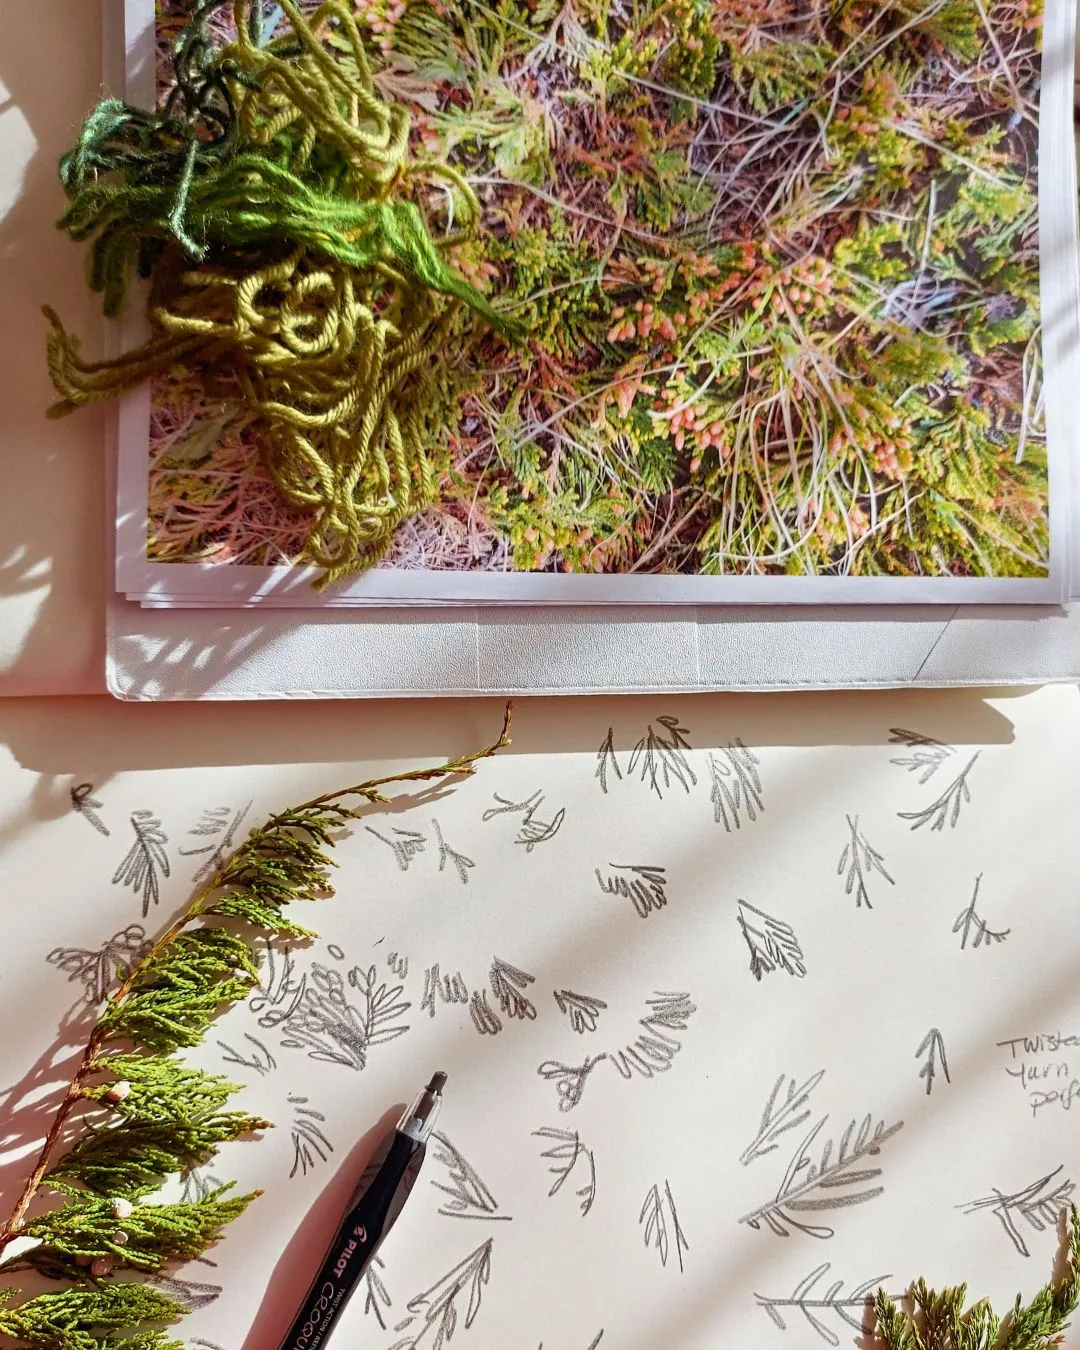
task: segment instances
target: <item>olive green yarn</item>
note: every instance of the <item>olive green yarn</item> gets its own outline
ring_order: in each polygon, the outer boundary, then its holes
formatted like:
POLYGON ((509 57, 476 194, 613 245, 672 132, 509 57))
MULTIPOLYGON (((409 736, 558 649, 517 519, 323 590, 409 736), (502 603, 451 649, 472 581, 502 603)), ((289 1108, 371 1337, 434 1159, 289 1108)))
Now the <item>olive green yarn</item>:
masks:
POLYGON ((470 311, 515 341, 523 334, 447 263, 446 250, 475 231, 481 213, 473 191, 452 166, 410 158, 408 111, 377 93, 356 19, 343 0, 327 0, 306 18, 292 0, 282 0, 289 32, 265 42, 256 0, 231 0, 236 39, 216 48, 207 34, 206 18, 226 0, 210 0, 198 7, 173 49, 173 87, 160 112, 150 114, 110 99, 94 110, 60 172, 71 202, 58 224, 75 240, 89 242, 89 280, 110 316, 122 313, 134 275, 150 277, 150 339, 113 360, 87 362, 53 310, 47 308, 49 373, 60 397, 49 415, 62 416, 87 403, 112 400, 147 380, 185 374, 237 398, 257 414, 256 435, 262 457, 285 502, 312 515, 304 558, 321 569, 319 585, 372 565, 387 553, 398 525, 439 496, 422 429, 433 405, 429 373, 460 329, 458 313, 470 311), (436 182, 450 195, 456 232, 433 238, 423 207, 428 185, 436 182))

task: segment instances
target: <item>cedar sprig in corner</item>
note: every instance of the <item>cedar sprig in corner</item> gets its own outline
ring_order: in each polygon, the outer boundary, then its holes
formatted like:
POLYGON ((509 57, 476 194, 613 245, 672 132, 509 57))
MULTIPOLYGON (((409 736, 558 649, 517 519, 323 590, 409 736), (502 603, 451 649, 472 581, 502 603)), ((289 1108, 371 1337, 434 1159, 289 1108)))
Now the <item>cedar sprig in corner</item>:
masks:
POLYGON ((286 905, 333 895, 330 876, 337 833, 371 806, 389 802, 382 787, 472 774, 477 763, 509 745, 510 704, 498 740, 478 752, 330 792, 271 817, 236 849, 134 967, 119 980, 94 1028, 29 1176, 0 1234, 0 1274, 30 1271, 68 1286, 25 1298, 16 1288, 0 1289, 0 1336, 40 1350, 182 1350, 163 1327, 178 1321, 190 1309, 144 1281, 172 1264, 199 1257, 260 1192, 233 1196, 231 1183, 193 1201, 162 1203, 153 1198, 167 1179, 210 1161, 223 1143, 268 1127, 269 1122, 226 1106, 239 1085, 184 1063, 181 1052, 200 1043, 228 1004, 244 999, 259 981, 251 944, 255 936, 313 937, 286 912, 286 905))
POLYGON ((1075 1310, 1080 1292, 1080 1213, 1073 1204, 1068 1214, 1069 1238, 1064 1271, 1057 1280, 1050 1280, 1026 1305, 1018 1295, 1011 1312, 1001 1320, 985 1298, 965 1308, 967 1292, 965 1284, 935 1292, 921 1278, 912 1286, 909 1311, 904 1311, 882 1289, 872 1303, 877 1340, 887 1350, 1047 1350, 1062 1343, 1070 1315, 1075 1310))

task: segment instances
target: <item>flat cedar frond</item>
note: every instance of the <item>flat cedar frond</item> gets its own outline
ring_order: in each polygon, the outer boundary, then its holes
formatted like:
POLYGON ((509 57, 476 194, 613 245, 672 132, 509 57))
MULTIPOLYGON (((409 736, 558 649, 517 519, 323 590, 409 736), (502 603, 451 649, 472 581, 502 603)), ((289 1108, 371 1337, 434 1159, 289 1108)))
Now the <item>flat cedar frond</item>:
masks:
POLYGON ((122 1117, 142 1122, 199 1121, 216 1112, 241 1085, 181 1063, 175 1059, 122 1052, 102 1055, 94 1063, 94 1071, 112 1075, 111 1080, 84 1086, 81 1093, 86 1098, 107 1104, 122 1117), (126 1089, 118 1098, 115 1089, 118 1082, 126 1084, 126 1089))
POLYGON ((211 1192, 207 1197, 190 1203, 138 1204, 123 1220, 120 1228, 114 1203, 97 1198, 81 1198, 26 1223, 23 1233, 42 1242, 24 1258, 30 1265, 53 1278, 77 1277, 84 1261, 106 1260, 111 1267, 126 1267, 147 1272, 157 1272, 169 1261, 194 1259, 219 1238, 222 1228, 242 1213, 261 1191, 223 1199, 232 1185, 211 1192), (118 1231, 124 1235, 124 1242, 117 1241, 118 1231))
POLYGON ((122 1343, 112 1332, 120 1333, 125 1350, 182 1350, 181 1342, 169 1338, 160 1330, 149 1330, 132 1339, 124 1334, 143 1323, 174 1323, 189 1310, 145 1283, 124 1282, 93 1289, 76 1289, 43 1293, 13 1309, 0 1308, 0 1333, 30 1345, 48 1350, 101 1350, 122 1343))
MULTIPOLYGON (((511 708, 508 704, 499 740, 475 753, 336 790, 272 817, 219 862, 180 916, 143 953, 114 974, 118 984, 109 996, 12 1213, 0 1228, 0 1260, 14 1241, 30 1244, 5 1264, 5 1274, 28 1269, 75 1287, 23 1299, 15 1289, 0 1289, 0 1338, 45 1350, 183 1350, 161 1327, 191 1310, 140 1280, 108 1278, 116 1272, 167 1273, 171 1264, 199 1258, 258 1194, 230 1195, 232 1185, 211 1185, 175 1203, 154 1203, 154 1195, 169 1176, 184 1175, 215 1158, 220 1144, 268 1127, 268 1121, 226 1107, 238 1084, 182 1062, 174 1053, 199 1043, 228 1003, 247 997, 260 980, 252 942, 306 933, 282 911, 286 904, 330 895, 331 852, 339 832, 365 808, 389 800, 380 789, 391 782, 421 783, 474 773, 476 763, 508 745, 511 708), (44 1193, 51 1193, 56 1206, 28 1220, 31 1204, 44 1193)), ((401 988, 376 987, 374 967, 355 982, 367 1001, 372 1041, 392 1039, 404 1029, 381 1024, 408 1006, 395 1002, 401 988)))
POLYGON ((222 929, 203 928, 180 934, 140 965, 125 998, 111 1001, 99 1025, 104 1029, 104 1040, 134 1041, 164 1053, 199 1044, 224 1004, 241 999, 258 983, 258 975, 249 947, 243 939, 222 929))
POLYGON ((89 1191, 104 1197, 122 1197, 132 1200, 157 1191, 168 1177, 209 1161, 217 1152, 218 1145, 269 1127, 269 1122, 242 1112, 227 1112, 196 1123, 175 1119, 158 1123, 125 1124, 89 1131, 44 1178, 44 1184, 56 1189, 71 1189, 57 1184, 76 1182, 89 1191))

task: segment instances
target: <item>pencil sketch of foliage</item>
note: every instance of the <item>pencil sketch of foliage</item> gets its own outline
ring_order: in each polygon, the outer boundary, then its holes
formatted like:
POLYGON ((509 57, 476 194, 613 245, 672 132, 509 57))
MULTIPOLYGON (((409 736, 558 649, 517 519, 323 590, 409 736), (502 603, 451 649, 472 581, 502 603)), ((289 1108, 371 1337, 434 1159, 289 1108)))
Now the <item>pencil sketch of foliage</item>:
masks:
POLYGON ((794 1229, 815 1238, 828 1239, 834 1235, 834 1229, 824 1224, 812 1223, 802 1216, 821 1213, 870 1201, 884 1192, 884 1186, 875 1183, 881 1174, 881 1166, 866 1166, 864 1160, 878 1155, 883 1144, 903 1127, 902 1120, 888 1127, 880 1120, 875 1127, 871 1114, 859 1122, 853 1119, 845 1129, 834 1152, 834 1140, 827 1139, 816 1163, 809 1152, 826 1123, 825 1116, 813 1126, 793 1155, 774 1198, 739 1219, 755 1230, 765 1226, 776 1235, 786 1237, 794 1229))
POLYGON ((355 965, 348 973, 348 985, 359 996, 356 1002, 351 1001, 340 972, 316 962, 312 964, 306 990, 284 1025, 283 1047, 306 1049, 311 1060, 340 1064, 356 1071, 364 1070, 371 1049, 404 1035, 410 1027, 402 1019, 412 1004, 402 998, 402 986, 379 983, 376 967, 362 968, 355 965))
POLYGON ((365 1289, 364 1315, 374 1313, 381 1329, 385 1330, 387 1325, 383 1310, 390 1310, 392 1302, 381 1273, 386 1268, 383 1260, 376 1252, 364 1273, 365 1289))
POLYGON ((742 829, 743 815, 753 823, 764 809, 759 771, 760 759, 737 737, 726 746, 707 756, 711 782, 711 797, 715 822, 723 824, 727 832, 742 829))
POLYGON ((558 1109, 563 1112, 573 1109, 581 1100, 587 1080, 598 1064, 607 1059, 606 1052, 594 1057, 587 1056, 581 1065, 573 1066, 550 1060, 542 1062, 537 1071, 544 1080, 555 1082, 558 1100, 558 1109))
POLYGON ((926 1080, 926 1095, 930 1095, 939 1066, 947 1083, 951 1082, 942 1035, 936 1027, 932 1027, 926 1034, 915 1053, 916 1059, 926 1056, 918 1075, 926 1080))
POLYGON ((688 729, 679 725, 678 718, 668 715, 660 715, 656 720, 664 730, 659 732, 649 723, 646 733, 636 744, 631 754, 628 766, 628 777, 640 769, 640 779, 661 799, 674 782, 679 784, 687 794, 698 780, 684 752, 691 749, 687 739, 688 729))
POLYGON ((160 877, 170 877, 170 864, 166 849, 168 839, 161 827, 161 821, 148 810, 136 810, 131 814, 130 821, 135 836, 134 842, 112 877, 112 884, 128 887, 141 897, 142 917, 147 917, 151 905, 156 906, 160 898, 160 877))
POLYGON ((957 776, 937 799, 924 809, 910 812, 897 812, 899 818, 911 821, 912 832, 928 824, 934 832, 941 832, 947 823, 950 828, 955 828, 958 822, 962 806, 971 800, 967 779, 972 768, 980 756, 981 751, 977 751, 957 776))
POLYGON ((954 747, 920 733, 899 728, 891 728, 889 740, 890 744, 903 745, 912 750, 912 755, 890 759, 890 763, 918 775, 918 785, 925 785, 946 760, 955 753, 954 747))
POLYGON ((439 860, 438 871, 443 872, 449 862, 456 871, 462 884, 467 884, 469 879, 468 872, 476 865, 473 859, 451 848, 446 842, 437 819, 432 819, 432 825, 434 830, 439 851, 439 860))
POLYGON ((531 853, 536 846, 553 838, 559 831, 565 819, 565 808, 560 808, 548 819, 543 819, 539 814, 545 799, 542 791, 538 789, 523 801, 515 802, 496 793, 492 795, 497 805, 484 811, 481 819, 486 822, 498 816, 508 814, 520 814, 521 818, 515 843, 524 846, 527 853, 531 853))
POLYGON ((209 1341, 203 1338, 198 1338, 192 1342, 192 1350, 224 1350, 219 1344, 209 1341))
POLYGON ((873 1302, 875 1291, 892 1276, 886 1275, 876 1276, 844 1292, 844 1281, 836 1280, 821 1289, 821 1284, 831 1268, 829 1262, 824 1262, 800 1280, 788 1298, 766 1297, 755 1293, 754 1298, 779 1330, 787 1331, 786 1317, 799 1312, 820 1338, 833 1347, 840 1346, 840 1337, 824 1319, 830 1313, 858 1333, 870 1335, 874 1325, 873 1302))
POLYGON ((511 1019, 535 1020, 537 1013, 536 1007, 522 991, 535 982, 535 977, 495 957, 490 970, 489 980, 492 993, 504 1015, 511 1019))
POLYGON ((555 1178, 548 1192, 549 1198, 554 1197, 571 1177, 578 1165, 582 1163, 580 1179, 584 1183, 575 1190, 582 1218, 587 1215, 595 1200, 596 1186, 596 1170, 594 1153, 583 1144, 577 1131, 544 1127, 533 1132, 534 1136, 549 1143, 549 1147, 541 1153, 541 1157, 550 1162, 549 1173, 555 1178))
POLYGON ((190 849, 179 848, 181 856, 198 856, 207 855, 192 877, 193 884, 198 885, 210 877, 234 848, 237 834, 253 803, 249 800, 245 806, 236 810, 226 807, 211 808, 204 810, 198 824, 189 831, 190 836, 209 839, 209 843, 190 849))
POLYGON ((960 946, 962 950, 967 948, 970 938, 970 944, 973 950, 984 945, 989 948, 1006 940, 1012 929, 992 930, 978 913, 976 907, 980 883, 982 878, 981 874, 976 878, 971 902, 957 917, 953 924, 952 933, 960 935, 960 946))
POLYGON ((260 1076, 265 1076, 277 1067, 277 1060, 262 1042, 248 1033, 244 1033, 244 1038, 253 1048, 249 1051, 235 1048, 222 1041, 216 1042, 223 1053, 223 1062, 251 1069, 260 1076))
POLYGON ((180 1199, 182 1203, 189 1204, 199 1203, 227 1184, 214 1175, 207 1166, 192 1169, 181 1175, 180 1199))
POLYGON ((786 1075, 782 1074, 777 1079, 763 1110, 758 1130, 754 1138, 740 1156, 740 1163, 745 1166, 777 1149, 780 1137, 791 1129, 800 1127, 810 1116, 809 1100, 811 1093, 824 1077, 825 1070, 820 1070, 799 1085, 793 1076, 784 1089, 786 1075))
POLYGON ((428 1150, 434 1161, 446 1169, 447 1181, 432 1180, 433 1187, 447 1197, 440 1204, 439 1213, 447 1217, 493 1220, 510 1220, 511 1215, 499 1212, 499 1207, 492 1194, 475 1169, 443 1133, 435 1132, 428 1150))
POLYGON ((94 798, 94 785, 87 781, 70 787, 70 799, 73 810, 84 817, 95 830, 106 838, 112 834, 98 813, 103 807, 102 803, 94 798))
POLYGON ((441 975, 439 962, 425 969, 423 993, 420 1008, 433 1018, 435 1014, 436 999, 445 1004, 466 1004, 470 1001, 466 983, 460 971, 445 976, 441 975))
POLYGON ((404 979, 408 976, 409 962, 408 957, 397 952, 393 952, 388 954, 386 963, 394 977, 400 979, 404 979))
POLYGON ((482 1035, 497 1035, 502 1029, 502 1021, 488 1003, 487 989, 474 991, 470 1000, 470 1013, 475 1029, 482 1035))
POLYGON ((334 1149, 321 1127, 327 1117, 309 1106, 307 1097, 289 1094, 288 1101, 294 1108, 290 1136, 293 1147, 293 1162, 289 1175, 291 1180, 300 1172, 304 1176, 320 1162, 325 1162, 334 1149))
POLYGON ((391 1350, 442 1350, 460 1324, 467 1330, 471 1328, 482 1306, 483 1290, 490 1280, 493 1240, 489 1238, 428 1289, 410 1299, 407 1305, 408 1316, 396 1324, 394 1330, 406 1334, 391 1346, 391 1350))
POLYGON ((595 1031, 598 1023, 600 1012, 608 1007, 605 1001, 590 996, 577 994, 569 990, 553 991, 553 996, 560 1011, 568 1017, 572 1030, 579 1034, 595 1031))
POLYGON ((680 1223, 669 1183, 665 1180, 662 1191, 655 1183, 646 1194, 639 1216, 639 1223, 644 1225, 644 1242, 646 1247, 655 1247, 660 1256, 662 1266, 666 1268, 669 1259, 674 1253, 681 1273, 684 1269, 683 1253, 690 1250, 680 1223))
POLYGON ((370 826, 364 826, 365 830, 390 848, 401 871, 408 871, 409 866, 418 854, 424 851, 427 839, 420 832, 394 827, 388 837, 370 826))
MULTIPOLYGON (((184 1279, 171 1273, 162 1271, 152 1276, 148 1282, 191 1312, 195 1312, 215 1302, 223 1292, 223 1287, 217 1284, 184 1279)), ((195 1344, 209 1345, 209 1342, 197 1342, 195 1344)))
POLYGON ((759 983, 763 975, 779 969, 797 978, 805 977, 806 969, 803 953, 793 928, 787 923, 756 908, 745 901, 739 899, 738 920, 739 926, 750 953, 750 970, 759 983))
POLYGON ((855 894, 857 907, 872 908, 868 888, 869 878, 877 872, 892 886, 896 883, 885 867, 883 855, 871 846, 859 829, 859 817, 846 817, 849 834, 849 840, 845 845, 838 861, 837 874, 844 877, 845 895, 855 894))
POLYGON ((114 979, 122 980, 150 949, 151 944, 142 925, 131 924, 108 939, 98 949, 56 948, 48 954, 47 961, 68 976, 69 982, 79 981, 83 987, 82 1001, 88 1006, 96 1006, 104 1001, 114 979))
POLYGON ((607 1050, 596 1056, 588 1056, 581 1065, 566 1065, 559 1061, 545 1061, 537 1069, 541 1077, 556 1084, 559 1111, 568 1112, 579 1103, 588 1077, 600 1063, 608 1062, 625 1081, 635 1078, 651 1079, 668 1070, 683 1046, 680 1034, 687 1029, 689 1018, 698 1010, 686 992, 659 992, 646 1001, 646 1013, 637 1021, 641 1031, 630 1043, 617 1050, 607 1050))
POLYGON ((1054 1230, 1060 1214, 1069 1208, 1075 1185, 1066 1177, 1056 1181, 1064 1168, 1060 1166, 1015 1194, 1007 1194, 995 1189, 988 1195, 960 1207, 966 1215, 988 1210, 996 1217, 1019 1254, 1027 1258, 1030 1254, 1021 1226, 1025 1225, 1037 1233, 1054 1230))
POLYGON ((636 914, 643 919, 651 912, 667 906, 666 885, 666 868, 645 864, 622 864, 608 863, 613 873, 604 877, 598 869, 594 869, 601 892, 630 899, 636 914))
POLYGON ((597 765, 594 777, 599 780, 600 786, 603 793, 608 794, 608 775, 609 769, 613 772, 616 778, 621 781, 623 776, 619 765, 613 742, 613 728, 609 727, 605 739, 596 755, 597 765))
POLYGON ((247 1000, 247 1007, 256 1016, 258 1025, 264 1029, 271 1029, 287 1021, 303 1000, 307 987, 307 975, 297 970, 296 959, 290 946, 281 946, 267 941, 259 945, 260 983, 247 1000))
POLYGON ((619 1051, 609 1052, 607 1056, 621 1077, 628 1079, 637 1076, 648 1079, 668 1070, 682 1047, 682 1041, 676 1033, 685 1032, 689 1019, 697 1010, 687 993, 659 992, 647 1001, 648 1012, 638 1022, 643 1031, 628 1045, 619 1051))

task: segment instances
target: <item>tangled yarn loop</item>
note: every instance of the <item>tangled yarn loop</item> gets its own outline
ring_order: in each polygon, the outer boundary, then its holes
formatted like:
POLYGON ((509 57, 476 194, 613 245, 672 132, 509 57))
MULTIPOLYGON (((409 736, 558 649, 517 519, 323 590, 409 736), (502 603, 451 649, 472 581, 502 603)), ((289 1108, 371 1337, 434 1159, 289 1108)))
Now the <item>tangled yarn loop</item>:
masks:
POLYGON ((408 111, 377 94, 356 21, 343 0, 326 0, 306 19, 292 0, 281 0, 289 32, 265 42, 258 0, 232 0, 235 39, 217 48, 207 39, 206 20, 225 0, 199 5, 174 50, 174 85, 160 112, 149 114, 108 99, 93 112, 60 174, 72 201, 59 224, 76 240, 90 241, 90 282, 110 315, 121 313, 134 273, 150 277, 150 339, 113 360, 87 363, 51 308, 47 361, 60 400, 49 413, 59 417, 88 402, 110 400, 145 380, 179 370, 233 388, 256 415, 260 451, 282 498, 313 517, 304 557, 324 570, 319 585, 371 565, 387 552, 398 524, 437 498, 438 487, 422 431, 428 375, 464 305, 510 337, 519 335, 445 260, 445 250, 477 227, 479 204, 461 176, 449 165, 410 160, 408 111), (453 195, 459 232, 434 241, 414 190, 438 178, 453 195))

